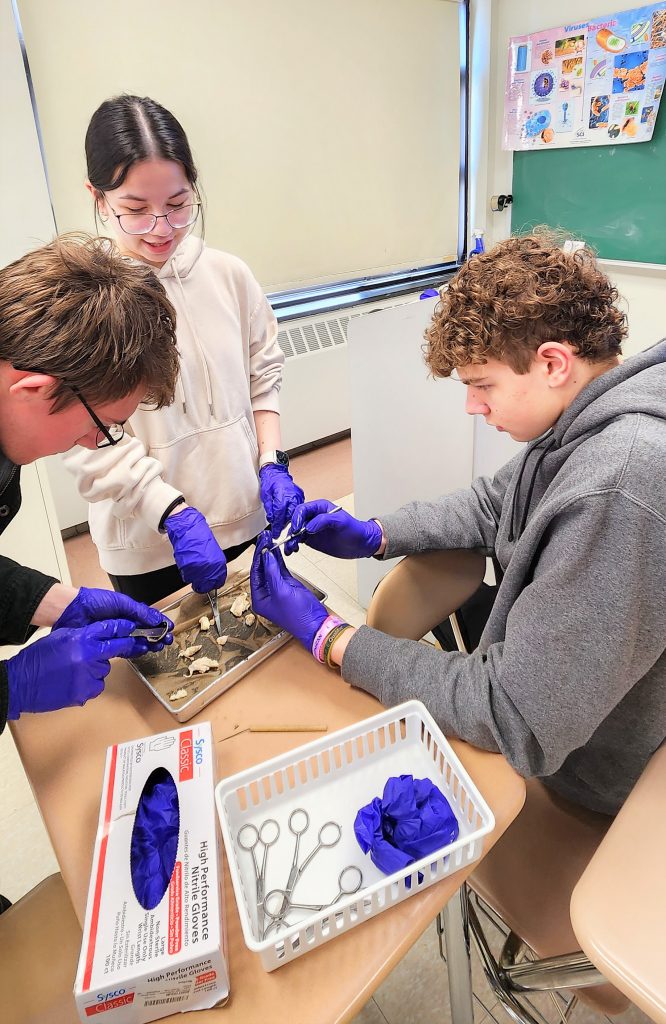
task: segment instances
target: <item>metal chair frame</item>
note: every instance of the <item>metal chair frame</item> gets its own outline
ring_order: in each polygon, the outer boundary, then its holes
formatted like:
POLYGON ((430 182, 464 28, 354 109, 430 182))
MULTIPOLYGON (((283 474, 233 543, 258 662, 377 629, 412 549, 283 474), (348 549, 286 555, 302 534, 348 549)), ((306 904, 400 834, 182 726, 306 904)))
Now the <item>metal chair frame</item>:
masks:
MULTIPOLYGON (((471 938, 487 979, 499 1002, 511 1019, 520 1024, 548 1024, 547 1020, 528 998, 528 993, 550 992, 559 1024, 566 1024, 578 1000, 575 995, 566 996, 559 990, 583 988, 608 983, 606 979, 582 951, 540 959, 521 938, 510 930, 501 917, 464 883, 453 900, 461 902, 454 920, 447 906, 437 917, 440 956, 448 965, 453 1021, 474 1020, 469 1007, 461 1004, 457 992, 461 984, 456 977, 456 966, 444 954, 443 941, 452 953, 461 941, 469 958, 471 938), (495 958, 480 920, 480 914, 484 915, 505 938, 499 959, 495 958)), ((460 653, 469 653, 464 643, 457 616, 454 611, 448 618, 460 653)), ((491 1011, 481 1003, 487 1013, 491 1011)))

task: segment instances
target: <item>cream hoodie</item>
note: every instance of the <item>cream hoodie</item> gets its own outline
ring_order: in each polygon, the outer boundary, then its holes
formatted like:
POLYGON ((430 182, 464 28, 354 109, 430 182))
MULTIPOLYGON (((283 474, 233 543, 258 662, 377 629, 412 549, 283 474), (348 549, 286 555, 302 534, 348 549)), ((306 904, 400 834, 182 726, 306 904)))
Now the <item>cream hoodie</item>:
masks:
POLYGON ((173 565, 173 551, 167 537, 157 531, 165 509, 180 495, 204 514, 222 549, 250 539, 267 524, 258 488, 258 450, 253 414, 257 410, 279 411, 278 397, 284 356, 277 342, 277 325, 272 309, 246 265, 238 257, 205 247, 201 240, 191 236, 184 240, 167 263, 156 273, 176 310, 180 371, 174 404, 158 411, 140 406, 126 425, 126 437, 118 445, 95 450, 75 448, 64 459, 70 471, 75 475, 80 493, 89 503, 90 530, 104 570, 114 575, 134 575, 173 565))

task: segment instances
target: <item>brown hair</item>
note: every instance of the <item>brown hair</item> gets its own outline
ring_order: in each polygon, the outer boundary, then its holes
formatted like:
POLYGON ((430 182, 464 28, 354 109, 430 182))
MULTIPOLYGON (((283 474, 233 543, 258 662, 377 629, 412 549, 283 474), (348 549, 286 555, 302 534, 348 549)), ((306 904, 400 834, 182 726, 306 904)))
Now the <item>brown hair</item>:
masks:
POLYGON ((72 388, 76 388, 91 405, 102 405, 127 396, 137 388, 144 388, 144 401, 160 408, 172 403, 178 367, 175 331, 176 313, 152 270, 123 258, 108 240, 79 235, 66 235, 0 269, 0 357, 18 369, 42 372, 58 378, 52 392, 54 413, 77 400, 72 388))
POLYGON ((561 247, 565 235, 539 226, 532 234, 506 239, 484 254, 473 255, 442 292, 431 323, 426 332, 425 358, 433 376, 448 377, 455 368, 496 358, 507 364, 517 373, 527 373, 538 347, 546 341, 567 341, 583 359, 593 362, 607 361, 620 353, 622 340, 626 334, 626 317, 614 304, 618 298, 617 290, 598 268, 593 251, 587 247, 566 254, 561 247))

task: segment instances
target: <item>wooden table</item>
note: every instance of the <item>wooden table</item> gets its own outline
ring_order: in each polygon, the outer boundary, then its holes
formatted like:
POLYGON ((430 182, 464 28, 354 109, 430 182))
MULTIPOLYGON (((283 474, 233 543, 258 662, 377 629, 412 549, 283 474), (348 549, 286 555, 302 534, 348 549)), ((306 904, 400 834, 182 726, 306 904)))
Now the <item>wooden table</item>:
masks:
MULTIPOLYGON (((294 1024, 326 1024, 348 1020, 357 1013, 461 885, 469 870, 462 870, 369 921, 271 973, 265 973, 258 957, 246 948, 227 869, 225 865, 225 893, 232 997, 226 1007, 187 1014, 187 1024, 261 1024, 284 1021, 294 1024)), ((179 726, 123 661, 115 663, 102 696, 84 706, 41 715, 25 716, 11 726, 15 741, 37 800, 79 920, 83 923, 107 746, 179 726)), ((229 739, 221 739, 254 724, 326 724, 330 733, 382 710, 376 699, 345 684, 337 674, 319 665, 293 640, 201 712, 198 718, 212 722, 218 757, 218 777, 227 776, 322 735, 305 733, 243 733, 229 739)), ((484 842, 485 854, 521 810, 525 792, 524 782, 502 757, 457 741, 452 744, 496 816, 496 829, 484 842)))

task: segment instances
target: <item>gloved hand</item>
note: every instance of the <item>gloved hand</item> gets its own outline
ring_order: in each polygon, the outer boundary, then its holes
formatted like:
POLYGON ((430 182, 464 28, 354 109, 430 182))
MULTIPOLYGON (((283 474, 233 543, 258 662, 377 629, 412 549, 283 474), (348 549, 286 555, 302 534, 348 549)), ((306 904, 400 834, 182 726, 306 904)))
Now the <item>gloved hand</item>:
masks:
MULTIPOLYGON (((77 594, 53 625, 53 629, 82 627, 100 621, 120 618, 133 620, 135 626, 144 627, 157 626, 166 619, 173 630, 173 623, 161 612, 145 604, 137 602, 126 595, 112 591, 81 587, 77 594)), ((158 644, 151 644, 151 650, 156 651, 173 642, 173 637, 171 632, 158 644)))
POLYGON ((259 472, 261 500, 264 506, 268 522, 271 528, 272 537, 276 539, 287 525, 296 507, 304 501, 304 493, 301 488, 296 485, 286 467, 271 463, 264 466, 259 472))
POLYGON ((149 648, 147 640, 128 636, 137 624, 129 619, 113 619, 78 628, 60 628, 25 648, 6 662, 9 694, 8 719, 16 719, 24 712, 43 712, 83 704, 88 700, 99 695, 104 687, 104 680, 110 670, 110 657, 133 658, 145 654, 149 648))
POLYGON ((322 499, 301 504, 292 515, 291 531, 292 535, 305 528, 305 532, 293 540, 287 540, 284 551, 288 555, 296 551, 301 543, 314 549, 339 558, 352 558, 369 557, 376 553, 382 541, 382 531, 379 525, 373 520, 364 521, 358 520, 343 510, 329 514, 329 510, 335 507, 332 502, 322 499))
POLYGON ((227 567, 225 555, 214 536, 203 515, 196 508, 188 507, 181 511, 169 515, 164 525, 173 547, 176 564, 185 583, 189 583, 198 593, 205 593, 223 586, 227 576, 227 567))
POLYGON ((258 538, 250 574, 252 605, 254 611, 285 629, 311 651, 315 635, 329 614, 327 610, 304 585, 292 577, 285 566, 280 550, 268 551, 267 547, 272 543, 270 532, 265 530, 258 538))

